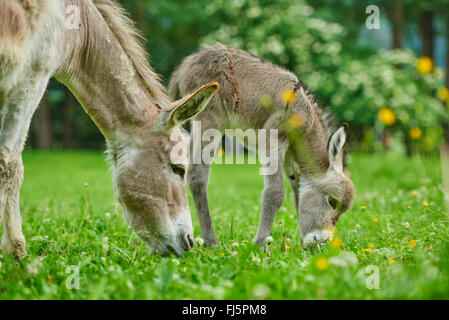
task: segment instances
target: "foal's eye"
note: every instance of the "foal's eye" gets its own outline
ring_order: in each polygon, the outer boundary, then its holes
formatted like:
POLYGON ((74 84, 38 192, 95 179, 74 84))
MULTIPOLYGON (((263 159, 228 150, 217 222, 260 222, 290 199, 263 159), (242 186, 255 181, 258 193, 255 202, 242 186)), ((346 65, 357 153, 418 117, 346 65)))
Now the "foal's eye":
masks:
POLYGON ((293 175, 292 175, 288 177, 292 180, 295 180, 295 176, 293 175))
POLYGON ((336 199, 329 196, 328 198, 328 202, 331 207, 335 210, 336 209, 338 205, 338 201, 336 199))
POLYGON ((173 172, 183 178, 184 178, 185 174, 185 167, 181 165, 175 165, 174 164, 170 165, 171 167, 173 172))

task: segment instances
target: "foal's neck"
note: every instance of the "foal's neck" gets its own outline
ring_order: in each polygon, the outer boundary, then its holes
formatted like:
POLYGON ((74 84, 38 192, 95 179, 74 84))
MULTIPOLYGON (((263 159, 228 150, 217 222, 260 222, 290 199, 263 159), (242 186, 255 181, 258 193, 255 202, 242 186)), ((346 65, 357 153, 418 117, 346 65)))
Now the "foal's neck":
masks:
MULTIPOLYGON (((295 141, 296 146, 293 146, 294 152, 295 153, 294 157, 299 166, 301 173, 307 175, 312 175, 326 172, 329 166, 329 160, 327 146, 331 131, 326 122, 321 116, 317 105, 305 100, 303 101, 297 101, 297 111, 301 116, 303 120, 304 126, 295 141)), ((309 99, 304 96, 299 99, 309 99)))
POLYGON ((137 73, 133 63, 117 37, 96 8, 90 1, 73 0, 81 9, 82 24, 79 30, 66 30, 68 46, 72 48, 72 52, 68 54, 69 61, 56 77, 68 86, 100 129, 108 141, 113 143, 119 133, 135 136, 143 133, 154 124, 158 116, 160 107, 166 107, 169 100, 166 95, 155 96, 151 93, 141 77, 137 73))

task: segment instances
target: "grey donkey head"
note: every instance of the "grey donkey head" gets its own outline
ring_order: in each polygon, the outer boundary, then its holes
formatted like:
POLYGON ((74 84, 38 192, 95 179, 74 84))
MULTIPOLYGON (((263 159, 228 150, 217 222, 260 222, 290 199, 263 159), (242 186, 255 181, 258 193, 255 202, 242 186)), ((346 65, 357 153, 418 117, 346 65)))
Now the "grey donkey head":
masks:
POLYGON ((325 172, 318 175, 305 175, 301 176, 301 185, 299 191, 299 197, 297 205, 301 236, 301 242, 304 244, 315 242, 324 242, 332 240, 336 224, 341 214, 348 210, 352 207, 355 191, 354 186, 344 166, 344 147, 346 142, 347 128, 346 124, 336 130, 329 139, 327 149, 329 166, 325 172))

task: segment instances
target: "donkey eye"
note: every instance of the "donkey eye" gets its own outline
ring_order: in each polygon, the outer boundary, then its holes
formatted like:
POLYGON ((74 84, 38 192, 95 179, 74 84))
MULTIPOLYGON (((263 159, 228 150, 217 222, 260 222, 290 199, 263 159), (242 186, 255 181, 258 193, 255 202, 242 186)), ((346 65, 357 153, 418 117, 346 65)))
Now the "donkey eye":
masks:
POLYGON ((185 167, 181 165, 177 165, 171 164, 173 165, 170 165, 173 172, 183 178, 184 178, 185 174, 185 167))
POLYGON ((294 175, 290 175, 289 177, 291 180, 295 180, 295 176, 294 175))
POLYGON ((336 199, 329 196, 328 198, 328 202, 331 207, 335 210, 336 209, 338 205, 338 201, 336 199))

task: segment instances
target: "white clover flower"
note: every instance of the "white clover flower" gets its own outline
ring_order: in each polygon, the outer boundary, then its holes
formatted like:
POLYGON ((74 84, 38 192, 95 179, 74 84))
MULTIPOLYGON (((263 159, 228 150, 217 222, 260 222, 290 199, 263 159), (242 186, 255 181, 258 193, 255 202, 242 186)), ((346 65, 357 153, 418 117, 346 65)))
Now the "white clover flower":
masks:
POLYGON ((174 265, 177 266, 180 264, 179 260, 175 259, 172 260, 174 265))
POLYGON ((107 212, 106 211, 105 216, 108 220, 111 216, 111 213, 107 212))
POLYGON ((32 275, 33 275, 37 274, 38 270, 37 266, 35 265, 28 265, 27 268, 28 273, 32 275))
POLYGON ((223 283, 224 286, 227 287, 232 288, 233 286, 233 282, 229 280, 225 280, 223 283))
POLYGON ((337 256, 332 257, 329 259, 329 263, 334 266, 341 267, 346 267, 356 265, 358 262, 357 256, 354 253, 350 252, 343 252, 337 256))
POLYGON ((311 274, 307 274, 304 279, 305 279, 306 282, 314 282, 315 280, 315 276, 314 276, 311 274))
POLYGON ((255 286, 253 290, 253 294, 256 299, 265 299, 270 295, 271 291, 269 287, 263 284, 259 284, 255 286))
POLYGON ((236 251, 234 251, 230 254, 235 257, 236 256, 238 255, 238 252, 236 251))
POLYGON ((260 261, 261 261, 259 257, 254 256, 252 259, 253 262, 260 263, 260 261))
POLYGON ((265 239, 265 243, 270 244, 273 242, 273 237, 272 236, 269 236, 265 239))
POLYGON ((232 245, 234 247, 239 247, 239 243, 235 242, 233 242, 232 245))
POLYGON ((404 224, 403 222, 403 226, 406 228, 409 228, 409 224, 410 223, 406 222, 404 224))
POLYGON ((196 244, 199 246, 203 245, 204 244, 204 240, 201 238, 199 237, 195 239, 196 244))

